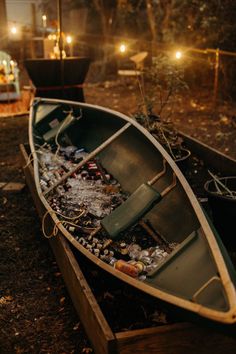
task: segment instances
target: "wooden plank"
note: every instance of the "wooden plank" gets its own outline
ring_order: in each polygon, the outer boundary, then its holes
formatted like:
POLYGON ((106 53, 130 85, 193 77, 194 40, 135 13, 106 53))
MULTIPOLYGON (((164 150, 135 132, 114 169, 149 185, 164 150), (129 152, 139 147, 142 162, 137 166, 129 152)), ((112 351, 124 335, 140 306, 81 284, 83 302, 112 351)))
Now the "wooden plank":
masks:
POLYGON ((10 182, 6 184, 2 187, 2 191, 7 192, 20 192, 24 189, 25 185, 24 183, 12 182, 10 182))
POLYGON ((54 190, 57 186, 61 184, 69 177, 74 173, 75 173, 84 165, 90 160, 100 153, 101 152, 109 145, 114 141, 122 134, 132 125, 128 122, 117 131, 94 150, 91 152, 80 162, 73 168, 68 172, 61 177, 61 179, 52 186, 47 189, 43 194, 45 195, 54 190))
POLYGON ((212 352, 215 354, 220 354, 224 353, 231 354, 235 354, 236 338, 235 334, 226 334, 203 326, 201 327, 187 323, 166 325, 160 327, 138 330, 128 331, 120 333, 116 333, 118 353, 123 354, 148 354, 208 354, 212 352))
MULTIPOLYGON (((103 354, 114 353, 115 339, 114 335, 101 311, 99 306, 87 282, 69 245, 65 238, 58 236, 48 240, 51 246, 55 255, 56 260, 65 282, 71 298, 87 334, 97 354, 103 354)), ((37 195, 33 175, 33 169, 30 163, 24 170, 27 183, 31 192, 37 210, 42 219, 42 217, 45 211, 37 195)), ((20 144, 20 149, 23 162, 25 166, 28 159, 26 150, 24 146, 20 144)))
POLYGON ((55 255, 56 260, 59 267, 75 308, 82 322, 86 332, 89 338, 92 343, 96 353, 103 354, 114 352, 115 338, 105 318, 102 313, 100 308, 89 287, 89 286, 80 269, 77 261, 74 256, 68 243, 64 237, 58 236, 49 240, 51 246, 55 255))

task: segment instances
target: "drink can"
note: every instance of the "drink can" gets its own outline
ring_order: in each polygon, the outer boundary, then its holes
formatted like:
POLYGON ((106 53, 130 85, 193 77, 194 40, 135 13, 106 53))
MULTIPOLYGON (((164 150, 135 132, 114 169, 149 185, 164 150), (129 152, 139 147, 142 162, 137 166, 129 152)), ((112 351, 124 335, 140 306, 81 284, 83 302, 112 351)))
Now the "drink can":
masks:
POLYGON ((137 268, 139 273, 141 273, 145 271, 146 267, 144 263, 140 261, 137 261, 133 260, 128 262, 133 265, 137 268))
POLYGON ((136 266, 126 262, 126 261, 119 259, 114 265, 115 269, 116 269, 126 274, 131 276, 132 277, 137 277, 139 273, 138 268, 136 266))

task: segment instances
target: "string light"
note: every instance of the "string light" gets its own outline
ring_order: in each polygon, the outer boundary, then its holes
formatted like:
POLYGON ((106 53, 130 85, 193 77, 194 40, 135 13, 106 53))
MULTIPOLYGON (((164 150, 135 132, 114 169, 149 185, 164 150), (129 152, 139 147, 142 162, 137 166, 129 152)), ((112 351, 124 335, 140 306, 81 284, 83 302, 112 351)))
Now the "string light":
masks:
POLYGON ((44 15, 42 15, 43 27, 46 27, 47 23, 47 17, 44 13, 44 15))
POLYGON ((16 34, 17 33, 17 29, 14 25, 13 27, 11 27, 10 31, 12 34, 16 34))
POLYGON ((176 59, 179 60, 182 58, 182 52, 180 51, 176 51, 175 56, 176 59))
POLYGON ((119 50, 121 53, 125 53, 127 49, 127 48, 126 44, 122 43, 121 45, 120 43, 119 50))
POLYGON ((71 44, 73 39, 72 38, 69 34, 67 37, 66 35, 66 42, 69 44, 71 44))

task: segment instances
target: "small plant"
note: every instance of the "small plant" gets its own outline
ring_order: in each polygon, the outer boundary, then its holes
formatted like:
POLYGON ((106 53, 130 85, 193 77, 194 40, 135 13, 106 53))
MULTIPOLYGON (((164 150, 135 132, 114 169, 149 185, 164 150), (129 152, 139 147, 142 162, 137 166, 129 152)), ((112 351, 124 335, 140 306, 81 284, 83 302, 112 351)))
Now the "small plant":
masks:
POLYGON ((162 54, 154 59, 152 65, 144 70, 142 78, 138 80, 139 90, 141 97, 141 103, 139 104, 138 111, 134 114, 134 118, 150 132, 163 146, 171 154, 174 159, 180 159, 182 143, 183 141, 174 127, 170 117, 173 112, 173 108, 178 93, 187 88, 186 84, 183 77, 183 69, 166 55, 162 54))

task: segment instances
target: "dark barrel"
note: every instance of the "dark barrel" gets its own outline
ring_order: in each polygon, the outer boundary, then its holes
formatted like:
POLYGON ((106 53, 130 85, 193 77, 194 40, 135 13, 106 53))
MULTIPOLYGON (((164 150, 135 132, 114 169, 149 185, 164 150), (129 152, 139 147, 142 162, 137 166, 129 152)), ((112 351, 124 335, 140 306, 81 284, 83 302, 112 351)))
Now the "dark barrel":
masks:
POLYGON ((36 89, 35 95, 38 97, 53 98, 61 98, 84 102, 83 85, 85 79, 90 65, 90 58, 86 57, 74 57, 70 58, 64 58, 61 63, 60 59, 27 59, 24 63, 29 76, 36 89))

